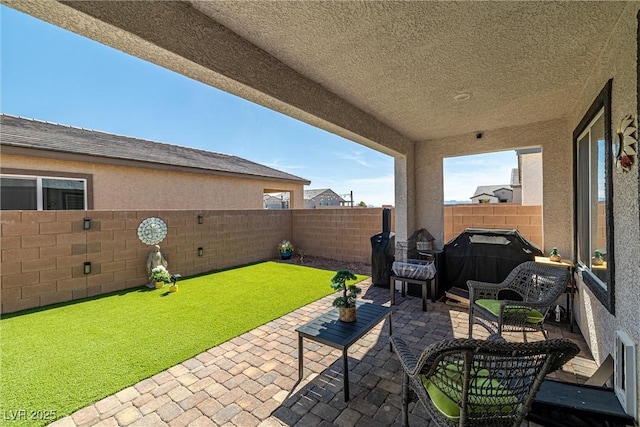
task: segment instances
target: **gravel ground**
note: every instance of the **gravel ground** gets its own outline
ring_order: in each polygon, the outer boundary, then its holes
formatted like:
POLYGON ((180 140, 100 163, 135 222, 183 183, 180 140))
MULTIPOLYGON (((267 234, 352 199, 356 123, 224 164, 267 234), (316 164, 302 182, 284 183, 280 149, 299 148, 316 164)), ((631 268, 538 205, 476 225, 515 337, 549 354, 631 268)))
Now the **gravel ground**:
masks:
POLYGON ((320 257, 304 256, 303 260, 295 253, 290 260, 274 259, 278 262, 287 263, 312 267, 336 271, 342 269, 346 269, 358 274, 370 276, 371 274, 371 265, 367 263, 342 261, 320 257))

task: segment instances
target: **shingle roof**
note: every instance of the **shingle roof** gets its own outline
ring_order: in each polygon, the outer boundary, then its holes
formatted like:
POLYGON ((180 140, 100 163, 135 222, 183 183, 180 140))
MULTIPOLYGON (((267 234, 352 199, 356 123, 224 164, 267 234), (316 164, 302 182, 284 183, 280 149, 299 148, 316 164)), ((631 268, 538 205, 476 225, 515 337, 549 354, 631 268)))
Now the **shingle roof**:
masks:
POLYGON ((86 155, 107 158, 139 161, 162 165, 173 165, 202 170, 214 171, 263 178, 299 182, 309 185, 309 180, 234 156, 197 149, 112 134, 2 114, 0 118, 0 145, 86 155))
POLYGON ((304 199, 306 200, 310 200, 325 192, 329 192, 335 194, 333 195, 337 196, 340 201, 345 201, 342 197, 330 189, 311 189, 307 190, 304 190, 304 199))
POLYGON ((477 196, 485 194, 487 195, 494 196, 495 191, 497 191, 501 189, 512 191, 512 188, 508 185, 492 185, 490 186, 478 186, 474 194, 471 198, 477 197, 477 196))
POLYGON ((309 190, 304 190, 304 199, 311 199, 324 192, 330 189, 311 189, 309 190))

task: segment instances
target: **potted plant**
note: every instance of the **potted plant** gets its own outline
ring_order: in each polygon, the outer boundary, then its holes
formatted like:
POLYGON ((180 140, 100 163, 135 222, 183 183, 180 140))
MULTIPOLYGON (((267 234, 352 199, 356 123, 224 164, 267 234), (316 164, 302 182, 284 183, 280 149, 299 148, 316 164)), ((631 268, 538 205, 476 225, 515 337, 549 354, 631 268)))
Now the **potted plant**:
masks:
POLYGON ((293 251, 295 249, 291 242, 287 240, 283 240, 278 246, 278 249, 280 253, 281 258, 284 259, 290 259, 293 251))
POLYGON ((181 278, 182 276, 179 274, 174 274, 170 276, 170 278, 171 284, 168 291, 173 293, 178 291, 178 287, 177 280, 181 278))
POLYGON ((156 288, 160 288, 164 286, 165 283, 169 283, 171 279, 171 276, 165 267, 161 265, 154 267, 151 271, 151 280, 155 281, 156 288))
POLYGON ((356 319, 356 300, 357 296, 361 291, 361 289, 357 287, 355 283, 351 284, 345 283, 349 280, 356 280, 357 276, 349 270, 339 270, 331 280, 331 287, 337 291, 342 291, 342 295, 336 298, 333 302, 333 306, 339 308, 339 320, 346 322, 354 322, 356 319))

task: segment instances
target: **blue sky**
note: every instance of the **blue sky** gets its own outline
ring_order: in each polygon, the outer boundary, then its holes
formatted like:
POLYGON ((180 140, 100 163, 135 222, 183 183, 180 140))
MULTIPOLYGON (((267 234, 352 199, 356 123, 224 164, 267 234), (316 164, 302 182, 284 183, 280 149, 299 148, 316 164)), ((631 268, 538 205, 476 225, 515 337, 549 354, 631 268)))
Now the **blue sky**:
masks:
POLYGON ((477 186, 486 185, 510 185, 511 170, 517 167, 517 157, 514 151, 503 151, 493 153, 446 158, 444 160, 444 201, 454 200, 470 202, 470 198, 474 193, 477 186))
MULTIPOLYGON (((0 6, 1 40, 1 109, 4 113, 118 134, 239 156, 311 180, 310 188, 331 188, 339 194, 354 192, 354 202, 363 201, 370 205, 394 204, 393 171, 393 158, 286 116, 41 21, 4 6, 0 6)), ((475 172, 488 163, 475 160, 462 167, 458 158, 445 161, 445 200, 466 200, 472 195, 476 185, 508 183, 509 175, 498 176, 494 167, 484 183, 475 172), (451 176, 447 172, 450 162, 452 166, 451 176)), ((490 165, 505 165, 504 159, 489 160, 490 165)), ((511 152, 512 164, 508 169, 515 166, 515 155, 511 152)))

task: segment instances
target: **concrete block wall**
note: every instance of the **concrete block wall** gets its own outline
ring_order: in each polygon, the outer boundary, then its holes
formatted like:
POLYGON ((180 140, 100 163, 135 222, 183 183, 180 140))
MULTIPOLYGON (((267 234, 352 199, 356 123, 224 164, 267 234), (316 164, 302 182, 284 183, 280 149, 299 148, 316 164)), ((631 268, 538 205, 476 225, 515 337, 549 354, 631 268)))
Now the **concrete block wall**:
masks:
POLYGON ((382 209, 340 209, 315 210, 218 210, 204 211, 190 210, 140 211, 0 211, 1 235, 0 291, 1 313, 7 313, 137 287, 148 282, 146 261, 152 248, 138 240, 137 229, 144 218, 160 217, 168 226, 167 238, 160 243, 162 253, 168 261, 170 272, 187 276, 278 257, 277 244, 287 238, 306 254, 348 261, 370 262, 370 237, 382 230, 382 209), (91 229, 83 230, 84 217, 91 217, 91 229), (85 261, 91 262, 91 274, 84 274, 83 269, 85 261), (203 224, 198 223, 198 214, 203 214, 203 224), (198 247, 203 247, 203 257, 198 256, 198 247))
POLYGON ((142 220, 149 217, 159 217, 167 223, 168 231, 166 239, 160 243, 162 253, 168 261, 170 272, 188 275, 274 258, 277 254, 277 244, 283 239, 291 239, 291 216, 293 211, 236 210, 228 211, 0 211, 1 234, 0 295, 2 314, 140 286, 148 282, 146 263, 151 247, 139 241, 136 231, 142 220), (91 229, 83 230, 82 225, 85 217, 92 218, 91 229), (85 261, 91 262, 91 274, 84 274, 83 269, 85 261), (203 214, 203 224, 198 224, 197 214, 203 214), (203 257, 198 256, 198 247, 203 247, 203 257))
MULTIPOLYGON (((354 208, 342 209, 317 209, 297 210, 293 212, 292 223, 292 233, 295 247, 303 250, 306 254, 344 261, 350 261, 370 263, 371 259, 371 236, 382 231, 382 208, 367 209, 363 208, 354 208)), ((395 213, 392 208, 391 217, 391 231, 395 229, 395 213)))
MULTIPOLYGON (((544 248, 542 220, 542 206, 525 206, 507 203, 498 204, 478 204, 444 205, 444 216, 445 244, 467 228, 510 229, 517 229, 526 238, 541 248, 546 254, 551 248, 544 248)), ((548 244, 553 246, 553 239, 547 239, 548 244)))

